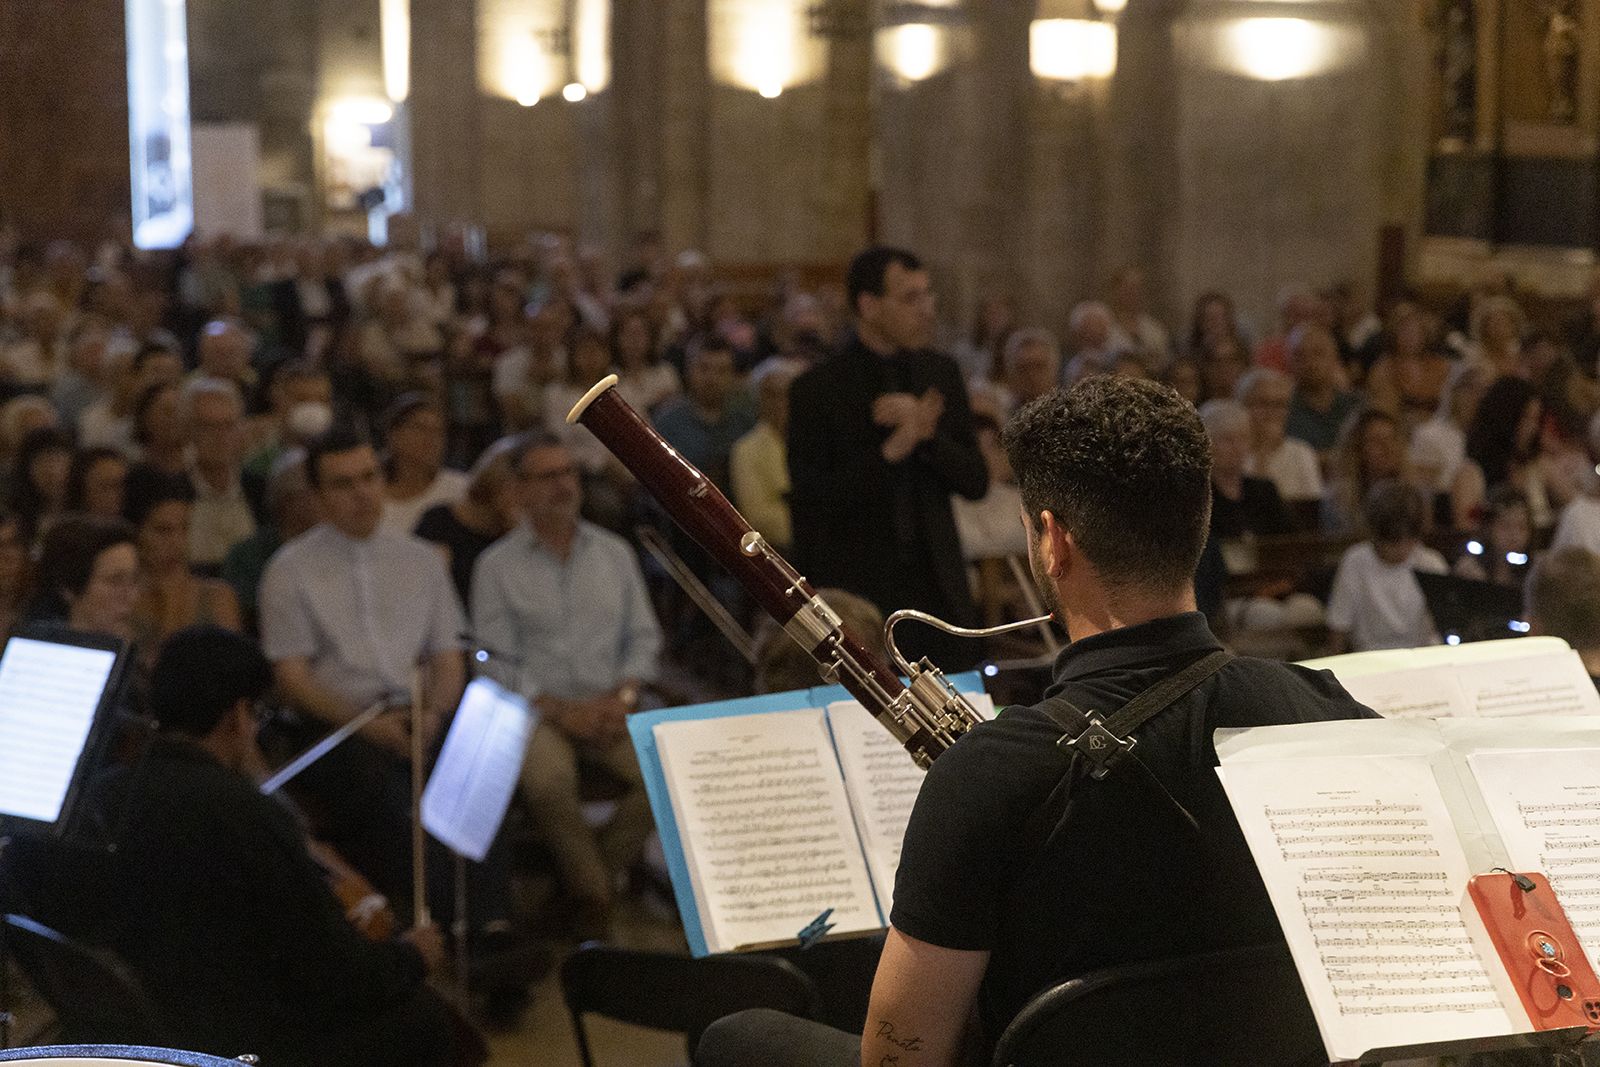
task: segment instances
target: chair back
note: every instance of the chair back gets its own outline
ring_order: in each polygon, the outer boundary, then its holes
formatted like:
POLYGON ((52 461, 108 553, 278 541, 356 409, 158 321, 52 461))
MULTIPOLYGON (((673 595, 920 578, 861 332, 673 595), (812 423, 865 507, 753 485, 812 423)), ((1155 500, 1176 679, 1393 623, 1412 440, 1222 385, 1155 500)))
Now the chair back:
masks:
POLYGON ((1144 962, 1101 970, 1054 986, 1035 997, 1008 1026, 996 1046, 992 1067, 1109 1067, 1113 1065, 1207 1065, 1250 1064, 1262 1067, 1295 1067, 1328 1062, 1313 1015, 1286 947, 1280 943, 1232 949, 1174 959, 1144 962))
POLYGON ((23 915, 4 915, 4 944, 27 978, 56 1015, 62 1043, 129 1042, 140 1045, 158 1044, 163 1039, 156 1011, 130 971, 109 952, 90 949, 23 915))
POLYGON ((698 959, 680 954, 626 949, 594 943, 581 946, 563 962, 560 980, 584 1067, 595 1067, 582 1016, 594 1014, 625 1023, 684 1034, 689 1050, 696 1045, 703 1030, 719 1018, 749 1008, 767 1007, 808 1019, 817 1017, 820 998, 815 984, 787 960, 760 954, 710 956, 698 959))

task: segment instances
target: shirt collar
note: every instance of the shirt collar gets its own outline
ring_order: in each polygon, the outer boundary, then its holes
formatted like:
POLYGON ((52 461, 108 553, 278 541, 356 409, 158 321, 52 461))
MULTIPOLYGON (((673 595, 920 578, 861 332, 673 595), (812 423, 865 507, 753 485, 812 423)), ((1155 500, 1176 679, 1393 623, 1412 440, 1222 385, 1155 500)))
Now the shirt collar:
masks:
POLYGON ((1190 654, 1220 649, 1222 645, 1211 631, 1204 615, 1198 611, 1176 614, 1147 622, 1103 632, 1071 643, 1058 654, 1053 669, 1054 684, 1058 685, 1108 670, 1127 669, 1168 660, 1190 654))
MULTIPOLYGON (((551 555, 556 555, 538 535, 531 523, 524 521, 519 528, 526 540, 527 545, 530 550, 551 555)), ((572 544, 572 549, 574 553, 587 542, 592 535, 592 531, 590 525, 587 521, 580 518, 577 523, 577 527, 572 544)))

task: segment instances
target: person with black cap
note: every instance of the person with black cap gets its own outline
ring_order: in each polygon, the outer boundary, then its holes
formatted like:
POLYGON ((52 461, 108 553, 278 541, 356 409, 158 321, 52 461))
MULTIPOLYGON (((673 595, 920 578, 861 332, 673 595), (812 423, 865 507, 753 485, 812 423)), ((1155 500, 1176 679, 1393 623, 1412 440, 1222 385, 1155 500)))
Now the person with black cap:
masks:
POLYGON ((254 775, 262 763, 256 744, 257 704, 273 685, 272 667, 253 640, 213 625, 178 630, 163 646, 152 672, 149 701, 160 731, 142 765, 114 769, 96 782, 91 795, 110 826, 117 827, 118 848, 95 885, 73 887, 97 903, 110 946, 128 962, 156 1006, 169 1042, 222 1056, 251 1052, 273 1065, 342 1063, 423 1067, 456 1063, 456 1036, 449 1009, 425 983, 427 972, 443 960, 443 940, 435 927, 415 929, 387 942, 368 941, 352 926, 310 852, 305 834, 291 810, 258 790, 254 775))

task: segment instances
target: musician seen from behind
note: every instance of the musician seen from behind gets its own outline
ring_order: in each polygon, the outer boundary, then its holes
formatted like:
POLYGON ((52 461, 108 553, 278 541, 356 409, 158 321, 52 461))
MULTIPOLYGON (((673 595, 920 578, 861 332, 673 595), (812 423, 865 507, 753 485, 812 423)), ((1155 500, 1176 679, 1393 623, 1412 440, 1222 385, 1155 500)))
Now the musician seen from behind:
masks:
POLYGON ((573 453, 553 434, 534 437, 516 460, 527 520, 484 552, 477 563, 471 585, 475 638, 488 655, 488 673, 527 695, 541 714, 522 769, 521 790, 537 828, 555 857, 580 937, 605 937, 618 878, 637 859, 653 825, 637 759, 626 731, 626 717, 639 706, 641 686, 655 679, 663 639, 633 550, 622 538, 581 518, 582 477, 573 453), (597 833, 585 820, 579 796, 580 767, 597 764, 623 790, 610 821, 597 833))
MULTIPOLYGON (((959 624, 970 623, 975 612, 950 500, 952 493, 976 501, 988 491, 988 470, 977 442, 963 378, 956 361, 932 349, 935 303, 930 274, 913 253, 877 246, 855 256, 845 281, 853 319, 853 335, 836 354, 800 376, 791 387, 788 442, 795 563, 818 586, 837 586, 868 599, 884 611, 917 608, 959 624)), ((906 630, 901 647, 916 656, 930 653, 947 671, 972 664, 980 646, 920 628, 906 630)))
MULTIPOLYGON (((1063 980, 1110 966, 1283 940, 1273 909, 1216 775, 1216 729, 1372 717, 1328 674, 1278 662, 1226 656, 1195 605, 1193 577, 1209 528, 1211 459, 1205 430, 1194 408, 1167 386, 1105 375, 1036 399, 1011 418, 1004 441, 1021 490, 1033 574, 1046 602, 1073 640, 1057 657, 1046 699, 1033 707, 1015 706, 967 733, 933 764, 921 789, 905 835, 887 936, 860 1045, 781 1017, 767 1020, 781 1047, 832 1046, 835 1058, 799 1062, 938 1067, 976 1061, 1034 995, 1063 980), (1194 666, 1193 684, 1134 731, 1136 747, 1097 781, 1088 755, 1057 747, 1062 737, 1082 734, 1084 713, 1109 718, 1144 692, 1194 666), (964 1027, 975 1008, 981 1036, 964 1027)), ((717 1025, 753 1034, 752 1021, 736 1018, 717 1025)))
POLYGON ((293 1067, 329 1064, 440 1067, 456 1063, 454 1028, 447 1008, 423 980, 443 959, 443 944, 436 927, 421 928, 388 942, 369 941, 356 931, 308 851, 305 832, 287 807, 260 792, 253 777, 262 765, 256 741, 258 703, 273 684, 273 669, 252 640, 214 626, 195 626, 177 632, 163 645, 151 675, 150 704, 161 731, 143 765, 114 769, 95 784, 90 797, 119 836, 117 852, 94 866, 95 874, 60 888, 80 909, 92 906, 101 916, 88 921, 131 966, 156 1007, 166 1040, 187 1049, 228 1056, 255 1052, 263 1063, 293 1067))

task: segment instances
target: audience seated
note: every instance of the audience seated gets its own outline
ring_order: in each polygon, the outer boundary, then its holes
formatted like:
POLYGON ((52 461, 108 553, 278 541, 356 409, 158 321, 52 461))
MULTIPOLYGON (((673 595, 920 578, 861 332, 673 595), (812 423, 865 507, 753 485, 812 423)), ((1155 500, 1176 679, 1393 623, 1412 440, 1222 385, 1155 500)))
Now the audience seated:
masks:
POLYGON ((189 559, 196 568, 215 574, 231 546, 255 533, 255 513, 245 493, 242 480, 244 453, 244 403, 240 388, 233 379, 206 376, 190 379, 183 388, 181 414, 193 452, 188 479, 195 493, 189 536, 189 559))
POLYGON ((1430 321, 1426 313, 1413 304, 1400 303, 1391 311, 1387 328, 1381 338, 1382 352, 1368 371, 1365 386, 1369 405, 1396 418, 1408 433, 1438 411, 1452 364, 1434 346, 1429 333, 1430 321))
POLYGON ((1325 490, 1318 456, 1309 444, 1287 435, 1287 424, 1293 389, 1292 381, 1285 373, 1260 366, 1245 374, 1236 385, 1235 396, 1249 416, 1250 437, 1243 472, 1249 476, 1270 479, 1285 503, 1297 503, 1321 500, 1325 490))
POLYGON ((170 635, 190 625, 206 624, 236 631, 242 626, 236 593, 225 581, 196 576, 191 569, 188 552, 195 495, 189 483, 179 478, 153 473, 132 482, 124 515, 137 534, 141 589, 134 617, 136 640, 151 658, 170 635))
POLYGON ((1600 556, 1586 548, 1573 545, 1552 550, 1535 562, 1528 575, 1525 586, 1525 611, 1531 634, 1557 637, 1566 641, 1582 658, 1586 670, 1600 689, 1600 556))
POLYGON ((242 615, 252 632, 258 632, 258 599, 262 577, 271 558, 282 545, 308 531, 320 521, 320 511, 316 495, 305 475, 305 450, 297 448, 281 455, 268 475, 263 489, 266 518, 251 536, 233 546, 223 562, 219 576, 234 589, 242 615))
POLYGON ((1420 543, 1426 520, 1426 504, 1420 491, 1394 477, 1374 484, 1365 500, 1365 526, 1371 538, 1347 549, 1336 571, 1326 619, 1337 651, 1360 651, 1437 644, 1439 640, 1414 572, 1445 574, 1449 568, 1441 555, 1420 543))
POLYGON ((125 490, 130 467, 124 451, 99 445, 79 449, 73 456, 68 475, 65 508, 68 512, 89 514, 108 518, 123 515, 125 490))
POLYGON ((1399 429, 1394 419, 1380 411, 1370 409, 1359 412, 1345 425, 1332 458, 1332 469, 1323 502, 1322 525, 1326 533, 1342 536, 1361 536, 1367 532, 1365 527, 1366 503, 1372 488, 1381 481, 1408 477, 1406 454, 1402 447, 1399 429))
POLYGON ((489 547, 510 531, 522 520, 524 509, 517 460, 525 443, 518 437, 506 437, 492 444, 481 453, 467 477, 466 489, 455 502, 436 504, 423 513, 414 530, 416 537, 439 546, 445 552, 452 578, 463 605, 470 604, 471 579, 478 559, 489 547))
POLYGON ((308 448, 304 473, 316 496, 322 522, 285 544, 273 557, 262 578, 259 597, 262 642, 285 698, 306 720, 296 739, 306 744, 379 702, 390 708, 298 778, 295 784, 319 807, 329 839, 388 897, 401 902, 411 897, 409 850, 411 732, 409 712, 414 699, 423 704, 424 748, 431 748, 463 688, 462 636, 465 620, 442 558, 430 545, 380 529, 384 488, 377 455, 368 442, 337 426, 308 448))
POLYGON ((787 552, 792 544, 792 527, 789 506, 790 483, 786 441, 789 419, 789 390, 795 379, 807 368, 800 361, 775 356, 754 368, 749 381, 756 397, 758 414, 756 426, 734 443, 730 455, 731 500, 750 523, 780 552, 787 552))
POLYGON ((397 398, 384 417, 385 449, 384 453, 385 495, 380 529, 387 534, 404 537, 413 533, 421 516, 437 505, 450 504, 460 499, 468 484, 468 476, 461 472, 447 469, 443 465, 446 447, 446 412, 438 402, 427 394, 413 393, 397 398))
POLYGON ((1212 504, 1209 534, 1219 540, 1280 536, 1292 531, 1295 525, 1272 480, 1246 475, 1245 468, 1251 437, 1251 419, 1244 406, 1232 400, 1211 400, 1202 405, 1199 411, 1212 447, 1212 504))
MULTIPOLYGON (((1286 342, 1288 369, 1295 383, 1286 429, 1288 435, 1304 442, 1321 454, 1331 452, 1347 419, 1361 404, 1359 396, 1345 388, 1346 381, 1334 335, 1322 326, 1308 325, 1289 336, 1286 342)), ((1271 367, 1273 363, 1258 360, 1259 364, 1271 367)))
POLYGON ((1526 497, 1513 486, 1504 483, 1490 493, 1474 537, 1466 543, 1451 572, 1460 577, 1521 588, 1528 572, 1534 530, 1526 497))
POLYGON ((640 770, 625 725, 626 716, 639 706, 642 685, 656 679, 662 638, 634 552, 623 539, 580 518, 583 491, 575 456, 559 439, 544 434, 530 442, 517 458, 527 520, 481 555, 472 578, 472 616, 475 640, 488 654, 490 671, 534 702, 541 716, 522 769, 522 788, 531 816, 553 854, 583 935, 605 936, 618 878, 637 857, 652 824, 640 770), (597 835, 585 821, 578 794, 581 763, 599 763, 626 787, 607 826, 597 835))
POLYGON ((1481 470, 1485 483, 1491 490, 1503 485, 1513 486, 1524 495, 1535 530, 1548 530, 1554 521, 1538 458, 1544 405, 1538 394, 1526 380, 1514 377, 1500 377, 1485 392, 1467 431, 1466 454, 1481 470))
POLYGON ((34 571, 34 600, 27 613, 33 619, 64 624, 70 629, 133 641, 136 636, 134 620, 139 594, 139 565, 136 532, 122 520, 73 515, 54 525, 45 535, 34 571))
POLYGON ((1166 367, 1173 355, 1170 332, 1146 309, 1144 272, 1133 266, 1124 266, 1114 274, 1107 295, 1107 306, 1112 315, 1111 347, 1136 355, 1149 375, 1159 375, 1166 367))
POLYGON ((710 336, 687 350, 685 358, 685 393, 662 404, 653 417, 657 429, 668 442, 710 478, 725 494, 731 491, 731 455, 735 443, 754 428, 757 419, 735 373, 735 352, 729 343, 710 336))

